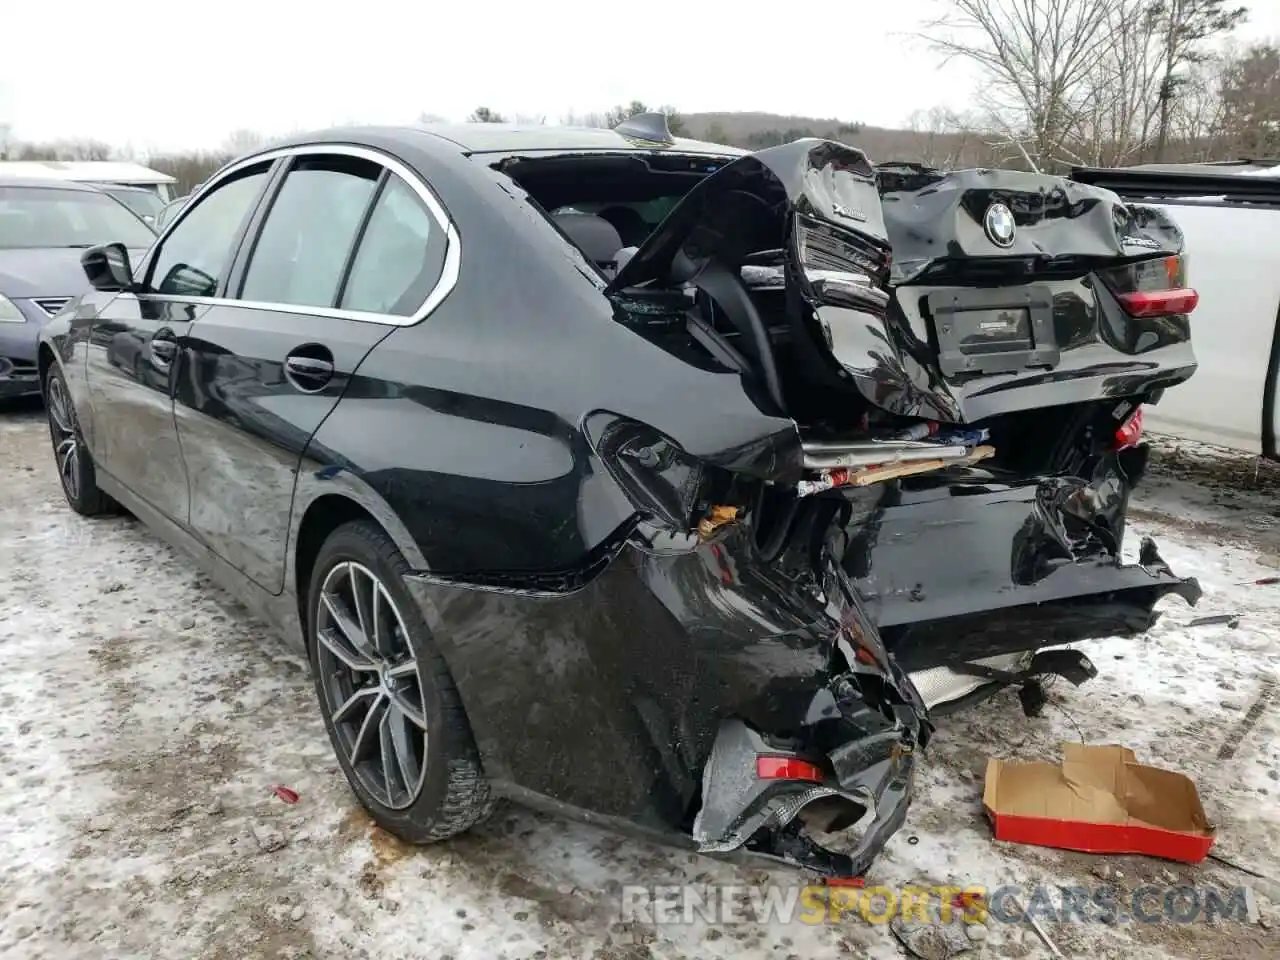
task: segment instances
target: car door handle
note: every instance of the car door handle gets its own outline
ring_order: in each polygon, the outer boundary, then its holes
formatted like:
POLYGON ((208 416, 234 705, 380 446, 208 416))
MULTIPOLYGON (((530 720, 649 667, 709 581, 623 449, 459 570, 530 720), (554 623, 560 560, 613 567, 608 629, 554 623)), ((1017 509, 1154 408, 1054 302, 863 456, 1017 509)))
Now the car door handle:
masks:
POLYGON ((288 355, 284 365, 286 378, 298 389, 304 392, 316 392, 323 389, 334 376, 335 368, 332 360, 314 356, 288 355))
POLYGON ((171 331, 166 329, 158 332, 152 337, 148 344, 148 350, 150 358, 155 365, 162 368, 167 368, 172 364, 177 352, 177 344, 171 331))

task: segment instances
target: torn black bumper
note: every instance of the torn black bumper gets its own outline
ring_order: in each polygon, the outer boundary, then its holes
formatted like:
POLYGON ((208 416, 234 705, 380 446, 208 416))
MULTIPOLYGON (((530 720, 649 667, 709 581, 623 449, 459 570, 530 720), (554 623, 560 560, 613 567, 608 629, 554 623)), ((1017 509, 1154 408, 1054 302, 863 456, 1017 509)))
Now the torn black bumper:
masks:
POLYGON ((863 876, 885 843, 904 824, 912 793, 917 753, 911 739, 892 732, 889 737, 867 742, 854 740, 828 753, 821 767, 771 743, 739 721, 725 721, 704 774, 704 803, 693 826, 693 839, 702 853, 727 853, 740 848, 828 876, 855 877, 863 876), (851 849, 836 851, 825 848, 797 825, 797 819, 814 805, 830 800, 843 801, 844 809, 826 810, 826 825, 837 826, 866 816, 871 819, 851 849), (869 750, 881 755, 871 760, 869 750))
POLYGON ((1194 605, 1202 594, 1196 579, 1177 576, 1162 559, 1153 540, 1143 539, 1136 564, 1124 563, 1119 555, 1128 493, 1116 484, 1094 484, 1064 478, 1012 480, 974 469, 969 475, 901 491, 892 503, 878 503, 858 520, 843 562, 899 666, 910 672, 1109 636, 1133 636, 1147 631, 1159 616, 1154 605, 1171 593, 1194 605))
POLYGON ((892 662, 847 575, 832 559, 823 579, 829 614, 838 628, 833 660, 834 676, 814 696, 802 728, 790 736, 765 734, 732 717, 722 723, 703 775, 703 802, 691 830, 699 851, 723 854, 741 848, 828 876, 858 877, 864 874, 889 838, 902 826, 910 803, 917 759, 932 730, 924 705, 909 678, 892 662), (840 850, 827 849, 814 838, 813 833, 840 833, 840 850), (850 846, 845 833, 855 825, 862 828, 850 846), (816 809, 817 815, 802 827, 799 820, 816 809))

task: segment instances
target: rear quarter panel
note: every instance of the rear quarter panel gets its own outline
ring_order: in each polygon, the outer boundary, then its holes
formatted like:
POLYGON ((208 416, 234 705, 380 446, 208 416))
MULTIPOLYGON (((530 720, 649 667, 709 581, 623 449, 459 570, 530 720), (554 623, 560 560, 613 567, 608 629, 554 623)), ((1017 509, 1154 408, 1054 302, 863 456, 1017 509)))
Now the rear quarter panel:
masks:
POLYGON ((461 241, 459 279, 449 297, 423 322, 394 331, 366 357, 344 396, 312 442, 316 458, 351 469, 392 508, 413 535, 431 571, 464 574, 475 571, 556 572, 578 568, 633 512, 595 459, 581 427, 586 416, 600 410, 637 420, 673 438, 695 457, 731 459, 783 435, 799 450, 794 422, 765 414, 748 398, 739 375, 699 369, 668 353, 618 322, 598 274, 511 182, 494 174, 477 159, 414 156, 401 151, 401 158, 423 171, 456 225, 461 241))

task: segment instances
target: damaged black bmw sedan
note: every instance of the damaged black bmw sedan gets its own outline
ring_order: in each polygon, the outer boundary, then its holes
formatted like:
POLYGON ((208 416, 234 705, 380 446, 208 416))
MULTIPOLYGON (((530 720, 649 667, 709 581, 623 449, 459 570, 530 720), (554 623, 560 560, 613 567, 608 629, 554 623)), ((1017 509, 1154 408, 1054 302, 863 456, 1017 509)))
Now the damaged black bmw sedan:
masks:
POLYGON ((307 651, 326 727, 351 788, 380 825, 410 842, 442 840, 482 820, 497 795, 690 845, 708 854, 764 855, 833 876, 860 876, 907 815, 914 772, 938 715, 1013 685, 1034 714, 1048 674, 1083 683, 1095 670, 1073 642, 1147 630, 1163 595, 1199 596, 1144 540, 1137 565, 1121 562, 1127 501, 1145 466, 1140 407, 1194 374, 1189 315, 1194 307, 1176 226, 1156 212, 1061 178, 1003 171, 939 172, 906 165, 873 166, 855 147, 811 139, 750 153, 671 137, 661 116, 644 114, 610 130, 501 127, 339 129, 302 137, 237 160, 207 180, 136 264, 121 243, 84 252, 92 289, 44 327, 39 358, 57 467, 69 505, 84 516, 124 508, 208 565, 228 589, 307 651))

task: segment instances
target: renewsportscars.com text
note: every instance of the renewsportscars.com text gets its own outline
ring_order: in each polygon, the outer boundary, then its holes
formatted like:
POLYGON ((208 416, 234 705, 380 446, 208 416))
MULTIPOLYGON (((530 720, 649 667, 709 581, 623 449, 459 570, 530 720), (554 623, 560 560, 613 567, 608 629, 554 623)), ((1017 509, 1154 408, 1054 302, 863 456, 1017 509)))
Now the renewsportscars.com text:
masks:
POLYGON ((1115 886, 945 886, 852 886, 719 885, 625 885, 621 891, 621 920, 660 924, 803 923, 813 925, 859 918, 870 923, 886 923, 898 917, 907 922, 929 922, 931 913, 947 924, 957 919, 970 923, 1022 923, 1029 917, 1060 923, 1191 923, 1233 920, 1253 924, 1259 916, 1252 888, 1238 887, 1143 885, 1128 891, 1115 886))

